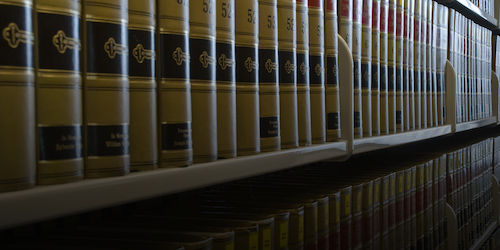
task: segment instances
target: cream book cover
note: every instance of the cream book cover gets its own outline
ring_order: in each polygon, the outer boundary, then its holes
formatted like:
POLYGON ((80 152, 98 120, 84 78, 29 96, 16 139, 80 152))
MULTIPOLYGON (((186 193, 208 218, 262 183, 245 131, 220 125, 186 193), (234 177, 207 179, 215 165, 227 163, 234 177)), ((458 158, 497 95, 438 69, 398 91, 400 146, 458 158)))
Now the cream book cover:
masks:
POLYGON ((396 31, 397 25, 397 0, 389 0, 388 19, 388 82, 388 109, 389 113, 388 117, 389 123, 389 134, 397 133, 397 114, 398 116, 396 99, 398 69, 397 66, 396 59, 398 51, 397 48, 397 35, 396 31))
POLYGON ((422 101, 421 97, 422 89, 422 82, 421 73, 422 66, 421 62, 422 58, 421 43, 421 39, 423 36, 423 29, 421 28, 422 18, 422 0, 416 0, 412 17, 413 17, 413 27, 412 31, 413 41, 413 81, 413 102, 415 121, 415 129, 419 129, 422 128, 422 101))
POLYGON ((393 51, 393 48, 389 48, 389 18, 389 0, 382 0, 380 3, 379 21, 380 25, 380 38, 379 42, 380 46, 380 51, 379 55, 380 59, 379 75, 380 97, 380 131, 383 136, 390 133, 389 125, 389 82, 389 70, 388 66, 389 58, 389 50, 393 51))
POLYGON ((95 178, 124 175, 128 174, 130 168, 129 141, 129 126, 130 120, 129 97, 129 66, 128 20, 128 0, 84 0, 83 5, 83 60, 83 99, 85 178, 95 178))
POLYGON ((427 37, 427 0, 422 0, 421 12, 420 16, 421 18, 419 23, 421 32, 419 37, 420 45, 420 70, 418 74, 420 75, 420 91, 419 95, 420 101, 420 113, 421 121, 420 126, 422 129, 427 128, 427 77, 426 71, 427 51, 426 41, 427 37))
POLYGON ((130 167, 131 171, 136 171, 156 169, 158 165, 157 118, 157 114, 156 71, 156 54, 155 41, 156 35, 155 31, 156 25, 156 0, 148 0, 146 1, 129 1, 129 73, 130 95, 130 167))
MULTIPOLYGON (((363 4, 363 0, 352 0, 353 5, 352 20, 352 47, 351 51, 353 59, 353 75, 354 105, 354 138, 360 138, 364 136, 363 128, 363 108, 362 77, 361 61, 362 45, 362 22, 363 4)), ((372 123, 366 123, 370 125, 372 123)))
POLYGON ((70 182, 83 179, 82 108, 82 88, 81 67, 80 63, 82 46, 80 37, 81 5, 80 1, 69 1, 39 0, 35 3, 34 21, 35 39, 35 67, 37 134, 37 185, 53 184, 70 182))
POLYGON ((325 15, 324 0, 309 0, 309 39, 310 65, 311 115, 311 122, 312 144, 318 144, 326 142, 326 127, 325 86, 326 77, 325 74, 325 15))
POLYGON ((296 0, 278 0, 278 42, 279 64, 280 111, 280 123, 281 145, 282 149, 294 148, 298 147, 298 129, 297 106, 297 72, 298 68, 296 58, 296 49, 297 45, 296 32, 297 27, 296 20, 296 0))
POLYGON ((259 96, 260 134, 261 152, 277 151, 281 149, 280 134, 280 115, 279 78, 278 45, 277 0, 259 0, 259 65, 259 96))
POLYGON ((198 163, 214 161, 217 159, 217 100, 216 77, 216 68, 218 61, 216 57, 216 0, 191 0, 189 3, 189 18, 190 30, 189 34, 190 40, 189 42, 191 59, 190 62, 191 102, 192 112, 192 135, 194 163, 198 163))
POLYGON ((259 104, 258 65, 258 43, 259 21, 259 9, 257 0, 249 0, 247 1, 235 1, 236 13, 246 13, 246 15, 235 15, 236 30, 236 89, 236 106, 237 128, 237 155, 252 155, 260 152, 260 135, 259 104))
POLYGON ((337 0, 325 0, 325 22, 324 26, 325 32, 325 64, 326 84, 325 89, 326 97, 325 95, 326 121, 326 141, 330 142, 338 140, 341 134, 340 125, 340 107, 339 84, 338 59, 338 30, 337 0))
MULTIPOLYGON (((373 14, 372 11, 373 5, 372 0, 361 0, 362 4, 362 18, 361 53, 361 79, 362 101, 362 117, 363 137, 368 137, 372 136, 372 121, 379 118, 372 118, 372 41, 372 19, 373 14)), ((378 95, 378 89, 376 92, 378 95)))
POLYGON ((432 96, 434 90, 433 86, 432 69, 432 49, 431 45, 432 37, 432 0, 425 0, 426 10, 427 8, 426 15, 426 37, 425 41, 426 51, 426 67, 425 71, 426 77, 426 100, 427 106, 426 104, 427 112, 427 127, 434 127, 434 104, 432 96))
POLYGON ((163 1, 157 0, 157 55, 157 76, 158 88, 157 92, 158 100, 157 110, 158 116, 158 134, 159 166, 163 168, 168 167, 178 167, 191 165, 193 161, 192 136, 191 90, 190 79, 190 65, 191 57, 189 43, 189 5, 188 1, 184 0, 176 2, 172 1, 163 1))
MULTIPOLYGON (((381 107, 381 99, 383 94, 385 99, 387 94, 386 90, 382 95, 381 80, 381 54, 385 52, 381 51, 382 47, 381 42, 381 24, 380 20, 381 16, 381 0, 372 0, 372 5, 371 36, 371 62, 371 71, 372 78, 371 76, 372 83, 371 81, 372 101, 371 99, 372 107, 372 135, 376 136, 381 134, 381 127, 382 119, 385 119, 387 113, 381 114, 383 109, 385 113, 385 101, 384 103, 384 107, 381 107)), ((386 123, 387 124, 384 120, 384 127, 386 123)), ((387 131, 385 128, 383 132, 387 131)))
POLYGON ((2 144, 0 148, 0 160, 3 164, 0 173, 0 192, 10 191, 28 188, 35 185, 36 164, 37 160, 35 130, 35 77, 33 55, 35 37, 34 34, 32 13, 33 9, 33 1, 27 0, 6 1, 2 0, 0 4, 0 29, 2 33, 0 40, 0 50, 3 56, 0 57, 0 117, 9 117, 0 121, 0 140, 2 144))
POLYGON ((396 42, 395 46, 396 50, 395 57, 396 60, 395 73, 396 80, 395 78, 396 110, 396 132, 404 132, 404 114, 403 85, 405 85, 406 80, 404 77, 404 63, 403 59, 406 54, 404 52, 406 47, 404 45, 405 20, 404 16, 405 0, 397 0, 397 5, 395 10, 396 14, 395 22, 396 30, 396 42))
POLYGON ((309 21, 308 0, 296 0, 296 20, 297 26, 296 30, 297 42, 297 72, 296 70, 297 78, 297 114, 298 124, 299 146, 307 146, 312 144, 311 131, 311 106, 310 75, 312 74, 309 55, 310 51, 309 42, 309 21))

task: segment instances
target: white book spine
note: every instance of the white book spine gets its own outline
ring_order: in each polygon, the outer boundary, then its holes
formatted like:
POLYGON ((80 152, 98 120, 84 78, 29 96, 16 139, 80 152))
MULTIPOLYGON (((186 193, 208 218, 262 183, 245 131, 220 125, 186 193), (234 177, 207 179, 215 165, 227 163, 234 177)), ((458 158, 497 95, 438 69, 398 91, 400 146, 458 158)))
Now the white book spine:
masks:
POLYGON ((432 82, 433 82, 432 73, 432 49, 431 45, 432 37, 432 0, 426 0, 427 12, 426 26, 427 26, 426 38, 425 42, 426 48, 426 88, 427 110, 427 127, 434 127, 434 104, 432 94, 434 90, 432 82))
POLYGON ((422 81, 421 76, 422 62, 421 39, 423 36, 423 30, 421 26, 422 20, 422 0, 415 0, 415 7, 413 13, 413 28, 412 32, 413 38, 413 49, 414 53, 413 64, 413 75, 414 79, 413 83, 414 97, 413 101, 415 121, 415 129, 419 129, 422 128, 422 111, 423 113, 422 104, 422 100, 421 96, 422 90, 422 81))
POLYGON ((280 137, 280 117, 278 73, 278 43, 277 0, 259 0, 259 91, 260 117, 260 133, 261 151, 263 152, 280 150, 281 146, 280 137))
MULTIPOLYGON (((371 62, 371 73, 372 77, 371 88, 372 93, 371 97, 372 115, 372 135, 376 136, 381 134, 381 122, 384 118, 386 114, 382 115, 382 111, 385 106, 381 108, 381 99, 382 95, 381 84, 381 53, 385 53, 381 51, 381 37, 380 20, 380 16, 381 0, 372 0, 371 29, 371 62)), ((384 98, 385 98, 386 93, 385 91, 384 98)))
POLYGON ((192 0, 189 2, 190 44, 190 54, 192 59, 190 61, 190 71, 192 114, 192 134, 194 162, 198 163, 214 161, 217 159, 217 115, 216 110, 217 106, 216 85, 216 67, 217 63, 215 43, 216 35, 216 0, 192 0))
POLYGON ((34 36, 32 12, 33 8, 33 0, 18 0, 16 1, 0 1, 0 10, 2 18, 0 24, 0 29, 4 35, 0 40, 0 50, 3 56, 0 57, 0 116, 9 119, 1 119, 0 140, 2 144, 0 148, 0 162, 10 164, 3 164, 0 173, 0 192, 29 188, 35 185, 36 164, 35 113, 35 80, 33 58, 33 52, 34 36), (15 32, 24 39, 18 39, 9 35, 15 32))
POLYGON ((338 66, 338 37, 337 39, 338 29, 337 0, 325 0, 325 37, 326 77, 326 122, 327 136, 326 140, 330 142, 338 140, 340 137, 340 106, 339 89, 338 66))
POLYGON ((310 83, 310 78, 311 70, 309 54, 309 23, 308 0, 296 0, 296 19, 297 27, 296 31, 297 41, 297 72, 296 70, 297 78, 297 111, 299 142, 299 146, 306 146, 311 145, 312 141, 311 136, 311 106, 310 83))
POLYGON ((128 64, 129 60, 128 31, 128 0, 115 0, 105 1, 105 5, 102 0, 88 0, 83 2, 83 12, 84 22, 83 56, 84 112, 84 136, 85 178, 96 178, 128 174, 130 166, 129 143, 129 79, 128 64))
POLYGON ((421 18, 419 23, 420 27, 420 35, 419 39, 420 45, 420 71, 416 74, 420 74, 420 91, 419 95, 420 101, 420 113, 421 121, 420 126, 422 129, 427 128, 427 76, 426 72, 427 70, 426 63, 427 65, 427 48, 426 44, 427 36, 427 0, 422 0, 422 5, 420 15, 421 18))
POLYGON ((190 61, 196 59, 190 55, 189 38, 189 2, 185 0, 179 1, 157 1, 157 57, 158 109, 159 155, 160 167, 174 167, 187 166, 193 164, 192 133, 191 92, 191 87, 189 79, 190 75, 190 61))
POLYGON ((130 167, 131 171, 149 170, 157 168, 158 158, 157 131, 157 111, 155 71, 156 55, 155 50, 156 4, 156 0, 149 0, 140 2, 134 1, 129 1, 129 73, 130 95, 130 167))
POLYGON ((397 94, 397 83, 398 75, 397 71, 398 71, 396 60, 398 52, 397 47, 397 35, 396 31, 397 25, 396 23, 398 19, 396 15, 397 15, 397 0, 389 0, 388 21, 388 87, 388 95, 389 125, 389 133, 391 134, 397 132, 398 115, 397 108, 397 100, 396 96, 397 94))
MULTIPOLYGON (((217 99, 217 154, 218 158, 231 158, 236 157, 237 147, 237 111, 236 72, 235 31, 235 5, 234 0, 216 0, 216 56, 216 77, 217 99)), ((248 125, 246 133, 250 135, 256 135, 256 132, 250 129, 248 125)), ((251 116, 254 114, 249 112, 241 114, 251 116)), ((250 102, 248 106, 255 104, 250 102)))
POLYGON ((362 20, 363 0, 352 0, 353 5, 352 20, 352 51, 351 49, 353 60, 353 75, 354 84, 353 88, 354 92, 354 135, 356 139, 364 136, 363 128, 363 122, 362 81, 361 65, 362 41, 362 20))
POLYGON ((388 30, 389 0, 382 0, 380 3, 380 22, 380 68, 379 78, 380 92, 380 128, 381 134, 389 134, 389 85, 388 56, 389 50, 388 30))
POLYGON ((396 50, 395 59, 396 57, 396 67, 395 65, 396 77, 395 82, 396 86, 395 90, 396 96, 396 132, 404 132, 404 106, 403 93, 404 89, 403 86, 405 83, 404 72, 403 68, 404 64, 403 60, 404 56, 404 51, 405 47, 404 38, 405 27, 404 23, 404 7, 405 1, 401 0, 397 0, 396 13, 396 50))
POLYGON ((278 39, 280 95, 280 122, 281 144, 282 149, 294 148, 298 147, 298 131, 297 108, 297 76, 296 45, 296 0, 278 0, 278 39))
POLYGON ((34 22, 35 38, 35 51, 34 56, 35 62, 36 82, 37 156, 37 184, 43 185, 72 182, 83 178, 82 131, 82 84, 80 63, 81 55, 80 25, 81 19, 81 5, 79 1, 54 1, 40 0, 35 2, 34 22))
POLYGON ((309 36, 310 58, 310 78, 311 100, 311 121, 312 143, 317 144, 324 143, 326 140, 326 127, 325 86, 325 25, 324 0, 309 0, 309 36))
MULTIPOLYGON (((371 0, 362 0, 362 20, 361 55, 361 82, 362 104, 362 115, 363 137, 368 137, 372 136, 372 63, 372 13, 373 4, 371 0)), ((378 95, 378 90, 376 92, 378 95)))

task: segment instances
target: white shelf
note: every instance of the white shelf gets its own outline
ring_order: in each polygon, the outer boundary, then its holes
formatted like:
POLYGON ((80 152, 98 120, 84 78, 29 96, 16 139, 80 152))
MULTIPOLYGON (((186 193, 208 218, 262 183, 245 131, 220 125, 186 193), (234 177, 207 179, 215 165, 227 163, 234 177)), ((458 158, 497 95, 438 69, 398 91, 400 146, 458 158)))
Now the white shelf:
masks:
POLYGON ((396 146, 409 143, 433 138, 451 134, 452 130, 450 125, 446 125, 433 128, 430 128, 388 135, 379 136, 356 139, 354 141, 354 149, 353 154, 358 154, 362 153, 396 146))
POLYGON ((495 125, 497 124, 497 120, 496 116, 492 116, 494 117, 491 117, 479 120, 468 122, 460 123, 456 124, 456 131, 454 132, 461 132, 465 131, 479 128, 491 125, 495 125))
POLYGON ((450 7, 458 11, 468 18, 473 20, 483 26, 494 31, 498 30, 498 22, 496 18, 481 10, 469 0, 437 0, 437 2, 441 3, 450 7))
POLYGON ((208 163, 198 164, 184 168, 162 169, 133 173, 126 176, 98 179, 88 179, 73 183, 49 186, 39 186, 26 190, 0 194, 0 230, 21 225, 93 210, 184 191, 235 180, 285 169, 310 163, 337 157, 345 157, 347 147, 345 142, 336 142, 268 153, 251 156, 240 157, 208 163))

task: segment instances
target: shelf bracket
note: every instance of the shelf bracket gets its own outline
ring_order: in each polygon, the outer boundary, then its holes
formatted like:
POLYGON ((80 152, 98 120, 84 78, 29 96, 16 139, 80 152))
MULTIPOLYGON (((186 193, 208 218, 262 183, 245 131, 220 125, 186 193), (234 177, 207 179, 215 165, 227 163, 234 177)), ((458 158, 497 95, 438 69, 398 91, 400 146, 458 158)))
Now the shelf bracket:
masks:
POLYGON ((498 78, 495 72, 493 70, 491 73, 491 98, 492 112, 492 116, 496 116, 496 121, 497 119, 496 125, 500 124, 500 118, 499 110, 500 112, 499 104, 500 106, 499 99, 499 85, 498 78))
POLYGON ((354 140, 353 129, 354 124, 353 113, 353 97, 354 93, 353 88, 353 60, 352 55, 345 40, 337 34, 339 50, 339 88, 341 108, 340 106, 341 114, 340 113, 341 139, 346 141, 346 155, 344 160, 347 160, 352 155, 354 147, 353 140, 354 140))
POLYGON ((453 66, 448 59, 446 63, 445 74, 446 78, 445 82, 446 86, 446 124, 451 126, 451 131, 450 136, 456 132, 456 114, 457 110, 456 101, 456 72, 453 66))

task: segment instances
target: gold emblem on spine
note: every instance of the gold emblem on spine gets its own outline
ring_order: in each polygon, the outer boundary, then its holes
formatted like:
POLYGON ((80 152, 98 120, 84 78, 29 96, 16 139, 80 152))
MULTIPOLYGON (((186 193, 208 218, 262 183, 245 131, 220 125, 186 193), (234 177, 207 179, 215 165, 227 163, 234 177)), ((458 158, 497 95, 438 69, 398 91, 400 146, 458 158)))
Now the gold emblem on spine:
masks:
POLYGON ((370 77, 368 73, 368 71, 365 71, 363 75, 363 76, 365 80, 365 81, 369 81, 370 77))
POLYGON ((245 62, 245 66, 248 72, 252 72, 252 70, 257 68, 258 63, 257 62, 252 60, 252 58, 248 57, 247 58, 245 62))
POLYGON ((136 57, 137 62, 142 64, 146 59, 149 60, 153 60, 155 57, 155 52, 151 50, 146 50, 143 46, 142 44, 138 44, 133 50, 132 53, 134 57, 135 59, 136 57))
POLYGON ((337 65, 334 65, 332 68, 332 72, 335 77, 336 77, 338 73, 338 69, 337 65))
POLYGON ((17 24, 15 23, 10 23, 5 29, 4 27, 2 34, 4 39, 8 42, 9 46, 13 48, 17 48, 18 47, 20 43, 31 44, 35 43, 34 42, 34 36, 33 32, 26 31, 20 30, 17 24))
POLYGON ((287 60, 287 61, 284 66, 285 70, 286 70, 287 74, 291 74, 292 71, 295 71, 296 67, 295 65, 290 62, 290 60, 287 60))
POLYGON ((128 46, 126 45, 119 44, 113 39, 115 38, 110 37, 106 43, 104 45, 104 49, 110 58, 112 59, 117 55, 115 54, 128 55, 128 46))
POLYGON ((177 65, 179 65, 179 66, 183 64, 183 62, 189 62, 190 60, 190 55, 182 51, 183 50, 179 47, 177 47, 175 51, 172 54, 173 58, 177 65))
POLYGON ((304 63, 306 62, 302 62, 300 66, 300 70, 302 74, 303 75, 304 75, 311 69, 304 63))
POLYGON ((319 76, 323 73, 324 69, 319 63, 317 64, 316 64, 315 68, 315 72, 317 76, 319 76))
POLYGON ((271 59, 268 59, 265 64, 265 68, 266 68, 268 73, 272 73, 272 71, 276 70, 278 66, 276 62, 275 64, 271 59))
POLYGON ((225 70, 229 67, 233 67, 234 65, 234 60, 229 58, 224 54, 223 54, 219 57, 218 62, 221 67, 223 71, 224 70, 225 70))
POLYGON ((215 58, 209 55, 207 51, 203 51, 203 52, 199 57, 199 59, 201 63, 204 68, 209 68, 207 67, 211 64, 214 64, 215 60, 215 58))
POLYGON ((57 49, 59 53, 64 54, 68 48, 71 49, 81 50, 81 44, 79 39, 69 38, 66 35, 64 31, 60 30, 53 36, 52 40, 53 44, 57 49))

